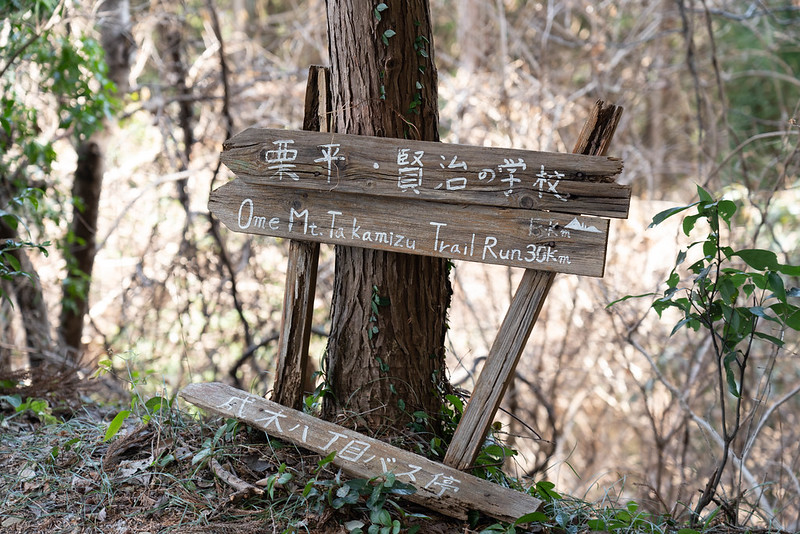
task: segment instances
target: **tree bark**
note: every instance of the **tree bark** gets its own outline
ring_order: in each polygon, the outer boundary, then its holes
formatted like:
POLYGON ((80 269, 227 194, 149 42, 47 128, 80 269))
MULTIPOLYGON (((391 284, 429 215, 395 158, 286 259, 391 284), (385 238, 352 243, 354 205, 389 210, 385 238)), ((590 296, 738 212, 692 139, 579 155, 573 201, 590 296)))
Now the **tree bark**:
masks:
POLYGON ((65 251, 68 273, 63 283, 62 294, 62 306, 59 324, 59 337, 68 358, 73 361, 78 361, 82 353, 82 337, 84 318, 88 310, 88 301, 91 277, 96 251, 96 232, 103 173, 103 154, 99 145, 93 141, 87 141, 78 148, 78 162, 72 190, 73 204, 73 217, 65 251))
MULTIPOLYGON (((327 379, 330 393, 325 400, 323 414, 326 418, 352 418, 355 425, 374 429, 385 426, 399 428, 411 419, 409 415, 419 409, 434 417, 440 406, 440 393, 445 380, 444 343, 447 310, 451 296, 447 260, 337 246, 331 331, 326 360, 327 379)), ((430 9, 427 0, 413 0, 390 3, 389 8, 375 15, 375 2, 363 0, 327 0, 333 118, 333 132, 438 141, 437 76, 433 56, 430 9)))

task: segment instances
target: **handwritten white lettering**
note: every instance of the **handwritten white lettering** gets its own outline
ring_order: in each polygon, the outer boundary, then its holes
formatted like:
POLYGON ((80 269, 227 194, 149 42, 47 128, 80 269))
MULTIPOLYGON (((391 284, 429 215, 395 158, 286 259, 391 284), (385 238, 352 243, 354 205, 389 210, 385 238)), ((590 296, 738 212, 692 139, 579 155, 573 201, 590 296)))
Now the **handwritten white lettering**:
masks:
POLYGON ((322 149, 323 157, 315 159, 314 162, 318 163, 323 162, 327 164, 327 182, 330 183, 331 179, 331 175, 332 165, 338 169, 338 165, 336 165, 336 161, 343 161, 347 158, 343 156, 339 156, 339 153, 341 146, 340 144, 327 144, 318 146, 322 149))
POLYGON ((267 169, 276 171, 275 176, 281 181, 286 175, 294 181, 299 181, 299 176, 290 170, 297 166, 292 162, 296 160, 298 151, 294 149, 290 149, 289 145, 294 143, 294 140, 277 140, 272 143, 278 147, 278 149, 266 151, 265 156, 266 163, 273 163, 276 165, 270 165, 267 169))
POLYGON ((303 222, 303 233, 306 234, 308 227, 308 210, 306 209, 301 212, 297 212, 293 207, 291 207, 288 227, 288 231, 292 232, 295 221, 295 217, 302 218, 303 222))
POLYGON ((240 205, 238 212, 238 217, 237 222, 240 229, 245 229, 249 228, 252 220, 253 214, 253 201, 248 198, 244 199, 240 205), (247 216, 247 222, 245 223, 242 222, 242 215, 246 205, 249 212, 247 216))

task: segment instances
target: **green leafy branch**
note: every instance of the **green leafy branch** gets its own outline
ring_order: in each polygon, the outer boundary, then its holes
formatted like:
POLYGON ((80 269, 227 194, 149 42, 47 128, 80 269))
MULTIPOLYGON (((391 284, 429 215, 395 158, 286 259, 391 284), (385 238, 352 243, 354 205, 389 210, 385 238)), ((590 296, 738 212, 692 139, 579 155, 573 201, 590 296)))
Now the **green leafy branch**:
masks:
POLYGON ((377 325, 379 310, 380 307, 385 307, 390 305, 390 299, 387 297, 381 297, 377 286, 373 285, 372 290, 372 295, 370 303, 371 309, 371 313, 367 328, 368 339, 372 340, 374 336, 379 333, 379 329, 377 325))
MULTIPOLYGON (((708 229, 704 238, 693 242, 678 254, 673 268, 666 282, 667 290, 651 304, 660 317, 669 308, 677 310, 681 317, 672 330, 671 335, 686 327, 695 331, 704 330, 710 337, 715 355, 723 446, 717 465, 695 508, 695 521, 699 520, 700 512, 714 500, 733 443, 741 428, 743 401, 747 388, 746 373, 751 355, 761 342, 779 349, 784 346, 783 335, 786 330, 800 330, 800 308, 793 299, 800 297, 800 290, 796 287, 787 288, 788 277, 800 277, 800 267, 781 263, 774 252, 763 249, 735 249, 723 241, 722 229, 729 231, 738 207, 733 201, 713 198, 704 188, 697 186, 699 200, 688 205, 669 209, 658 213, 649 227, 655 226, 674 216, 695 209, 694 213, 684 216, 681 229, 688 238, 696 231, 698 222, 705 221, 708 229), (702 257, 688 265, 689 277, 683 280, 678 270, 692 249, 701 250, 702 257), (733 398, 731 408, 728 395, 733 398)), ((624 300, 652 295, 626 296, 608 306, 624 300)))

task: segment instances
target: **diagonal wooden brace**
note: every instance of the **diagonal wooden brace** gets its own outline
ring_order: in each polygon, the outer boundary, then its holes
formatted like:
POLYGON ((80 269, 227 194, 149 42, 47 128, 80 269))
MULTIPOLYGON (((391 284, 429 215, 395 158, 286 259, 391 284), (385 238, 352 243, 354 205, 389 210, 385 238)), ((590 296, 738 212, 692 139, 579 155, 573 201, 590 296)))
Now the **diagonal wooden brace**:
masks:
MULTIPOLYGON (((484 367, 479 377, 444 459, 444 464, 465 471, 474 463, 516 368, 525 346, 555 277, 554 273, 526 269, 491 348, 484 367)), ((590 155, 603 155, 611 142, 623 108, 598 101, 585 124, 573 152, 590 155)))

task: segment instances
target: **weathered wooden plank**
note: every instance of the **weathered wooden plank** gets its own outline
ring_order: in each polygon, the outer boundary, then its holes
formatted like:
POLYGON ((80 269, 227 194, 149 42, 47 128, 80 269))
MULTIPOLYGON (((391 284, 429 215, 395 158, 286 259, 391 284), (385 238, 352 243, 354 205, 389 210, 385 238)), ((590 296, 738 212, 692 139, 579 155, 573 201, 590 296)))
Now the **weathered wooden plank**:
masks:
POLYGON ((616 158, 483 147, 339 134, 250 128, 233 137, 224 144, 221 160, 238 176, 248 183, 310 190, 406 198, 411 197, 444 203, 489 205, 504 207, 558 211, 565 213, 627 218, 631 187, 612 182, 622 169, 622 162, 616 158))
MULTIPOLYGON (((319 243, 291 240, 289 249, 284 299, 281 314, 281 325, 278 344, 278 358, 272 399, 280 404, 297 409, 302 409, 304 392, 313 389, 313 383, 310 374, 309 348, 319 255, 319 243)), ((307 130, 319 130, 328 131, 329 89, 327 68, 319 66, 311 66, 309 70, 305 103, 303 128, 307 130)))
POLYGON ((336 450, 333 463, 350 476, 368 479, 392 471, 399 481, 413 485, 418 490, 405 498, 452 517, 465 519, 472 508, 499 520, 512 521, 539 508, 542 502, 525 494, 486 481, 334 424, 272 402, 221 383, 189 384, 179 393, 185 400, 206 410, 227 417, 235 418, 278 438, 326 456, 336 450))
POLYGON ((308 356, 320 245, 314 242, 291 240, 288 258, 286 283, 281 318, 278 347, 278 358, 272 399, 280 404, 297 409, 302 409, 304 392, 311 388, 308 356))
MULTIPOLYGON (((515 370, 556 274, 531 269, 525 271, 488 356, 444 459, 444 463, 458 469, 468 469, 477 456, 515 370)), ((581 153, 604 153, 611 141, 622 112, 623 108, 598 101, 589 116, 573 151, 581 153)))
POLYGON ((609 223, 607 219, 495 207, 442 204, 417 200, 348 195, 275 188, 253 185, 236 178, 212 192, 208 208, 232 231, 424 255, 590 276, 603 276, 609 223))
POLYGON ((530 269, 525 271, 498 333, 494 341, 443 461, 447 465, 460 470, 465 470, 472 466, 484 442, 487 433, 514 373, 517 365, 555 277, 555 273, 549 273, 530 269))

